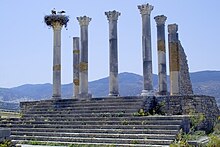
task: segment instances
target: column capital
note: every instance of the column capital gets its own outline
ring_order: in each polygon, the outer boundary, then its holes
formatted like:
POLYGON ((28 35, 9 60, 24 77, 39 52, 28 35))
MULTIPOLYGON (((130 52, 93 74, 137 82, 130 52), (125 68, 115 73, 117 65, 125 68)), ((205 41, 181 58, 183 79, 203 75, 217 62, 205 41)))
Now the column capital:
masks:
POLYGON ((59 22, 55 21, 57 22, 52 22, 51 25, 54 30, 61 30, 63 25, 59 22))
POLYGON ((168 27, 168 31, 170 34, 173 33, 177 33, 178 29, 178 25, 176 24, 169 24, 168 27))
POLYGON ((155 16, 154 18, 158 26, 159 25, 164 25, 166 20, 167 20, 167 17, 163 15, 157 15, 159 16, 155 16))
POLYGON ((89 24, 89 22, 93 19, 86 16, 80 16, 82 17, 77 17, 77 19, 79 22, 80 26, 90 25, 89 24))
POLYGON ((139 11, 140 9, 140 14, 144 15, 148 14, 146 15, 150 15, 152 10, 153 10, 154 7, 148 3, 147 4, 139 5, 138 6, 139 11))
POLYGON ((121 13, 115 10, 111 11, 105 12, 105 16, 106 15, 108 20, 111 21, 117 21, 119 16, 121 15, 121 13))

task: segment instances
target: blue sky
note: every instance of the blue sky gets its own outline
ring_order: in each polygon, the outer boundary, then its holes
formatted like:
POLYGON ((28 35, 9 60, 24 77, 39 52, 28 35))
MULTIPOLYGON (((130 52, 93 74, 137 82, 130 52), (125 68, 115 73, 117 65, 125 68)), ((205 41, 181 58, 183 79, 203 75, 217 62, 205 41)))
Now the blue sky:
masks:
POLYGON ((162 14, 167 16, 166 27, 166 46, 167 44, 167 25, 173 23, 177 23, 179 27, 179 37, 187 55, 190 68, 190 72, 194 72, 204 70, 220 70, 220 50, 219 46, 220 40, 220 27, 219 10, 220 0, 214 0, 207 1, 197 0, 132 0, 128 1, 122 0, 30 0, 1 0, 0 5, 1 16, 0 27, 1 36, 0 39, 0 87, 12 87, 24 84, 48 83, 52 83, 52 53, 53 37, 52 30, 45 25, 43 19, 45 15, 50 14, 51 9, 56 8, 56 10, 65 10, 70 19, 67 29, 63 28, 62 33, 62 84, 72 83, 72 37, 79 36, 79 25, 76 17, 85 15, 92 18, 89 27, 89 81, 99 79, 108 76, 108 22, 103 12, 113 10, 121 11, 121 15, 118 20, 118 41, 119 63, 119 72, 132 72, 142 75, 141 21, 141 17, 137 5, 149 3, 155 7, 151 14, 152 52, 153 50, 153 72, 157 73, 156 31, 156 24, 153 17, 162 14))

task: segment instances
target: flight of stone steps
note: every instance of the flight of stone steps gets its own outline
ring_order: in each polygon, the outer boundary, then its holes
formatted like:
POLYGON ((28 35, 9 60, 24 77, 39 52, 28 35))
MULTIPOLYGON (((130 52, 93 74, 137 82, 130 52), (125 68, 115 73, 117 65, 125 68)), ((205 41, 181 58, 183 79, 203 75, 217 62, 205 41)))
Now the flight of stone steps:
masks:
POLYGON ((146 98, 141 97, 122 97, 118 98, 100 98, 85 100, 75 100, 71 99, 61 100, 47 100, 30 103, 29 108, 23 109, 23 113, 21 119, 15 119, 1 120, 0 127, 4 127, 11 128, 12 133, 11 137, 14 142, 22 142, 24 143, 30 141, 58 143, 71 144, 84 144, 106 146, 104 145, 127 146, 169 146, 176 137, 181 127, 184 117, 182 116, 161 116, 157 115, 153 116, 137 116, 138 109, 142 109, 146 98))

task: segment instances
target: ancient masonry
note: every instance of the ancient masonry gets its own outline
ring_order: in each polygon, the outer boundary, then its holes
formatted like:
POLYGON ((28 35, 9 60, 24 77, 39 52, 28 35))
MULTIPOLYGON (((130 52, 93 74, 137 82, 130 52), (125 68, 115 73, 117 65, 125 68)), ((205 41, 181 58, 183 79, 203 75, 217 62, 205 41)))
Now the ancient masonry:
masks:
POLYGON ((166 53, 165 36, 165 22, 167 18, 167 17, 163 15, 159 15, 155 17, 154 18, 157 24, 157 40, 158 58, 158 71, 159 89, 158 94, 161 95, 167 95, 167 82, 166 61, 166 53))
POLYGON ((180 94, 184 95, 188 95, 193 94, 193 91, 191 82, 190 78, 188 65, 187 60, 187 58, 183 48, 179 40, 179 46, 178 44, 179 49, 180 59, 180 94))
POLYGON ((53 54, 53 93, 52 97, 55 99, 60 99, 61 97, 61 30, 64 24, 64 26, 66 26, 68 21, 69 21, 68 17, 64 15, 57 15, 53 13, 54 14, 48 15, 46 15, 44 19, 46 24, 51 27, 53 28, 54 33, 53 54))
POLYGON ((105 12, 105 16, 106 15, 109 22, 109 65, 110 63, 109 68, 110 73, 109 78, 109 96, 119 96, 118 79, 118 58, 117 35, 117 22, 119 15, 120 17, 120 12, 118 12, 114 10, 114 11, 105 12))
MULTIPOLYGON (((157 42, 159 86, 157 93, 153 91, 152 76, 152 62, 151 33, 150 16, 153 6, 148 4, 138 6, 142 19, 142 44, 143 66, 143 89, 139 96, 126 96, 120 97, 119 93, 118 78, 118 51, 117 20, 121 13, 116 11, 109 11, 105 13, 109 22, 109 96, 100 98, 92 98, 92 96, 88 91, 88 28, 91 18, 85 16, 77 17, 80 27, 80 37, 73 37, 73 83, 74 87, 73 94, 73 98, 67 99, 61 99, 61 31, 62 27, 67 25, 68 17, 61 12, 56 15, 56 11, 52 10, 52 15, 45 15, 45 22, 48 26, 52 27, 54 32, 53 59, 53 92, 52 99, 46 100, 20 103, 22 117, 17 119, 8 119, 0 122, 0 127, 11 128, 11 138, 14 143, 26 143, 34 140, 39 142, 71 144, 84 145, 104 146, 108 145, 113 146, 152 146, 169 146, 176 138, 181 129, 187 133, 190 127, 190 117, 193 111, 193 116, 200 114, 204 115, 204 120, 196 128, 200 130, 211 131, 217 118, 220 114, 214 97, 193 94, 192 85, 190 79, 186 55, 178 37, 178 24, 168 24, 168 44, 170 79, 170 93, 168 92, 167 84, 165 24, 167 17, 163 15, 158 15, 154 17, 157 27, 157 42), (150 116, 146 116, 149 112, 150 116), (155 113, 160 115, 154 115, 155 113)), ((9 138, 10 130, 0 130, 0 140, 9 138)))
POLYGON ((79 54, 80 56, 79 41, 79 37, 73 37, 73 85, 74 83, 73 89, 74 93, 73 91, 73 97, 76 98, 78 97, 79 93, 79 62, 80 58, 79 54))
POLYGON ((152 74, 152 57, 151 40, 151 30, 150 17, 151 11, 152 11, 154 7, 153 6, 148 4, 143 4, 145 5, 139 5, 138 8, 142 17, 142 47, 143 65, 143 74, 144 82, 143 80, 144 86, 141 95, 144 96, 150 96, 154 94, 153 91, 152 74))
MULTIPOLYGON (((140 95, 143 96, 156 96, 158 102, 165 101, 167 107, 166 112, 172 114, 176 114, 175 112, 182 114, 186 114, 190 111, 187 109, 193 109, 198 112, 209 112, 206 108, 202 109, 203 96, 197 96, 193 95, 192 85, 189 74, 189 70, 185 52, 180 42, 178 32, 178 24, 168 24, 168 41, 170 81, 170 92, 168 92, 167 83, 166 48, 165 28, 165 24, 167 17, 163 15, 158 15, 154 17, 157 27, 157 42, 158 64, 158 91, 156 94, 153 89, 152 76, 152 58, 151 35, 151 27, 150 16, 154 7, 149 4, 137 5, 142 18, 142 46, 143 68, 143 89, 140 95), (191 105, 184 102, 191 102, 191 98, 199 101, 197 106, 194 108, 188 107, 191 105), (183 111, 173 111, 173 108, 179 109, 183 111)), ((88 91, 88 26, 91 20, 92 19, 86 16, 76 17, 80 25, 80 37, 73 37, 73 82, 74 88, 72 97, 80 99, 85 98, 90 98, 93 96, 88 91)), ((109 96, 118 97, 120 96, 119 92, 118 75, 118 48, 117 25, 118 18, 122 14, 116 10, 105 12, 105 14, 109 23, 109 96)), ((57 15, 53 13, 50 15, 45 16, 45 23, 53 28, 54 32, 54 50, 53 83, 53 99, 61 98, 61 57, 60 53, 61 47, 61 30, 63 25, 67 26, 68 17, 62 14, 57 15)), ((219 112, 217 108, 211 104, 215 105, 214 99, 210 97, 204 96, 210 108, 211 106, 215 112, 219 112)), ((217 117, 217 115, 209 117, 211 120, 217 117)))
POLYGON ((176 24, 171 24, 169 25, 168 26, 168 30, 169 34, 168 35, 169 51, 169 55, 170 71, 170 94, 173 95, 179 95, 180 93, 180 63, 179 59, 180 57, 178 43, 178 35, 177 31, 178 29, 178 25, 176 24))
POLYGON ((80 26, 80 30, 81 48, 80 56, 79 71, 80 69, 79 78, 79 97, 83 97, 87 98, 92 97, 92 95, 88 93, 88 27, 89 23, 91 20, 92 19, 86 16, 81 16, 83 17, 77 17, 78 22, 79 21, 80 26))

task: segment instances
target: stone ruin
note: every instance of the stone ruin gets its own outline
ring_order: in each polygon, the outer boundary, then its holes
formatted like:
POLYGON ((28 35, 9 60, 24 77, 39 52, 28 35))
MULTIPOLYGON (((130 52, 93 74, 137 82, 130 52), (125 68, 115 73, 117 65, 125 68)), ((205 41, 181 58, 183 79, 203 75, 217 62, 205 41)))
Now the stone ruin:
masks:
MULTIPOLYGON (((154 92, 152 81, 152 59, 151 36, 151 12, 154 8, 151 4, 138 5, 142 20, 142 39, 143 73, 143 89, 140 96, 149 97, 145 110, 151 109, 152 105, 150 105, 155 99, 157 104, 163 101, 164 105, 164 112, 167 114, 187 114, 191 111, 207 114, 206 126, 203 127, 210 129, 219 113, 214 97, 193 95, 193 91, 189 73, 189 69, 186 55, 179 39, 178 30, 178 24, 169 24, 168 27, 169 64, 170 78, 170 93, 167 89, 166 55, 165 24, 167 17, 163 15, 154 16, 157 26, 157 39, 158 61, 158 92, 154 92)), ((73 94, 73 98, 84 99, 92 98, 92 94, 88 93, 88 27, 90 20, 92 19, 86 16, 76 17, 80 25, 80 37, 73 37, 73 83, 74 87, 73 94)), ((121 13, 114 10, 115 11, 104 12, 109 22, 109 97, 119 97, 118 74, 118 60, 117 21, 121 13)), ((53 89, 53 99, 61 99, 61 64, 60 60, 61 56, 61 29, 63 25, 67 26, 68 18, 69 17, 62 14, 56 15, 57 14, 53 14, 45 16, 45 23, 53 28, 54 32, 54 46, 53 89)))
POLYGON ((169 146, 176 138, 181 129, 186 132, 189 132, 190 122, 190 116, 200 114, 204 115, 205 120, 196 128, 207 132, 211 131, 217 118, 220 114, 214 97, 193 94, 192 85, 190 80, 189 71, 186 55, 178 37, 178 24, 168 24, 168 44, 170 80, 170 93, 167 88, 166 43, 165 34, 165 22, 167 17, 163 15, 154 16, 157 26, 157 42, 159 87, 157 92, 153 91, 152 76, 152 62, 150 14, 154 7, 148 4, 138 6, 142 20, 143 85, 143 89, 139 96, 130 96, 120 97, 118 85, 118 56, 117 21, 121 13, 116 11, 111 11, 105 12, 109 25, 109 96, 100 98, 92 98, 92 96, 88 91, 88 28, 91 18, 86 16, 76 17, 80 25, 80 37, 73 37, 73 83, 74 87, 73 94, 73 98, 67 99, 61 99, 61 31, 62 27, 67 25, 68 17, 62 13, 56 14, 56 11, 52 10, 52 14, 45 16, 45 22, 48 26, 52 27, 54 32, 53 61, 53 92, 52 99, 46 100, 20 103, 22 118, 0 121, 1 127, 8 127, 12 128, 12 133, 11 137, 14 141, 23 143, 34 140, 42 142, 55 142, 69 144, 73 143, 80 144, 127 146, 139 145, 140 146, 152 145, 159 146, 169 146), (144 115, 151 112, 161 115, 144 115))
MULTIPOLYGON (((210 128, 213 124, 213 122, 219 114, 219 110, 213 97, 193 95, 193 91, 189 73, 189 69, 186 55, 179 39, 178 28, 178 24, 169 24, 168 27, 169 64, 170 78, 170 93, 167 89, 166 55, 165 22, 168 18, 163 15, 154 16, 157 26, 157 39, 158 61, 158 92, 153 91, 152 76, 152 59, 151 36, 151 28, 150 15, 154 7, 150 4, 138 5, 142 20, 142 39, 143 73, 143 89, 140 96, 149 97, 145 110, 150 109, 150 103, 156 100, 158 103, 162 101, 166 104, 164 111, 168 114, 187 114, 191 111, 198 113, 205 113, 212 123, 204 128, 210 128), (211 115, 208 113, 212 111, 211 115)), ((86 16, 76 17, 80 25, 80 37, 73 37, 73 86, 74 84, 73 98, 84 99, 92 98, 92 94, 88 93, 88 27, 90 20, 92 19, 86 16)), ((117 21, 121 13, 114 10, 115 11, 104 12, 109 22, 109 93, 109 97, 119 97, 118 74, 118 58, 117 21)), ((67 24, 68 20, 68 16, 50 14, 52 15, 45 16, 45 23, 48 25, 53 27, 54 33, 54 62, 53 73, 54 71, 53 80, 53 99, 61 99, 61 84, 60 80, 61 74, 61 65, 60 61, 61 55, 61 39, 60 35, 62 26, 67 24)))
POLYGON ((180 57, 180 94, 185 95, 189 95, 193 94, 193 90, 192 85, 190 78, 188 65, 187 61, 187 57, 181 44, 179 40, 180 57))

